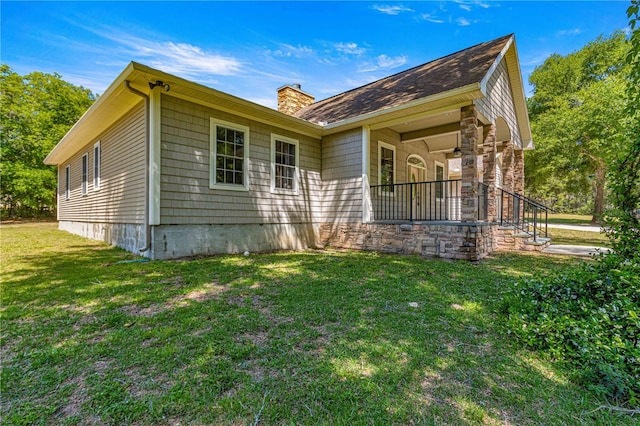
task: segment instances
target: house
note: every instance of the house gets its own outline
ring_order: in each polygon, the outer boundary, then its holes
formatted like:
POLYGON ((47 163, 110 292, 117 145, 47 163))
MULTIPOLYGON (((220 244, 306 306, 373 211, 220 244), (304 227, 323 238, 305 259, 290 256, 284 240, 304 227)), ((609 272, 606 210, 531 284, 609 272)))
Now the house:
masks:
POLYGON ((524 182, 523 151, 533 147, 514 35, 508 35, 458 52, 318 102, 297 84, 278 88, 278 111, 133 62, 129 64, 44 160, 58 167, 58 228, 86 237, 101 240, 156 260, 196 255, 302 249, 324 246, 478 260, 500 247, 514 245, 511 233, 505 236, 505 217, 525 222, 523 213, 532 206, 522 195, 524 182))

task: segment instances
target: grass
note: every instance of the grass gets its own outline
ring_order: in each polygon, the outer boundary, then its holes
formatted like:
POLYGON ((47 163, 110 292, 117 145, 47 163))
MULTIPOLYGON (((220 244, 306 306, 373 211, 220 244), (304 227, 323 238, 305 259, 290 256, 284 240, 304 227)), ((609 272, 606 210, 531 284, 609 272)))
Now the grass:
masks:
POLYGON ((610 245, 609 240, 604 233, 569 229, 552 228, 548 228, 548 233, 552 240, 552 244, 578 245, 585 246, 606 247, 610 245))
POLYGON ((548 213, 548 223, 560 224, 583 225, 592 225, 591 222, 592 216, 590 215, 566 214, 562 213, 548 213))
POLYGON ((504 332, 497 313, 503 287, 514 279, 568 267, 578 261, 567 257, 504 254, 477 264, 378 254, 325 251, 243 256, 222 256, 191 260, 138 263, 126 252, 56 230, 54 223, 0 226, 2 249, 1 406, 2 424, 381 424, 505 424, 633 424, 633 418, 603 409, 597 396, 571 383, 566 372, 536 353, 519 348, 504 332))

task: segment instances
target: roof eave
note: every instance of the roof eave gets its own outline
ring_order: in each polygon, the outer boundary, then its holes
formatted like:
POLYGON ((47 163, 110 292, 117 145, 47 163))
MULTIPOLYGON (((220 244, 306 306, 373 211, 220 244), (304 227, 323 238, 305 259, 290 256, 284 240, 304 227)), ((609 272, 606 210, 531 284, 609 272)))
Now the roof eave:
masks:
POLYGON ((150 91, 145 82, 156 80, 162 80, 171 82, 171 94, 179 95, 174 88, 179 86, 199 95, 195 101, 213 103, 213 107, 229 110, 225 105, 236 108, 239 115, 263 122, 278 122, 282 127, 314 137, 320 138, 323 131, 323 126, 282 113, 278 111, 220 91, 146 66, 132 61, 127 66, 104 92, 64 136, 47 156, 43 162, 48 165, 57 165, 63 162, 83 146, 99 136, 108 126, 97 128, 91 123, 100 122, 112 123, 119 118, 124 111, 142 101, 139 97, 127 91, 124 87, 125 79, 135 83, 137 78, 138 89, 146 94, 150 91), (108 107, 115 102, 121 103, 122 107, 118 109, 119 116, 108 111, 108 107))
POLYGON ((43 161, 48 165, 58 165, 66 158, 65 153, 70 150, 77 147, 70 142, 79 129, 83 128, 86 122, 90 120, 95 115, 117 95, 115 92, 122 88, 124 81, 128 79, 136 70, 136 63, 130 62, 114 81, 96 101, 91 106, 71 128, 56 145, 43 161))
MULTIPOLYGON (((187 88, 193 91, 203 94, 209 101, 205 103, 211 103, 210 99, 217 100, 221 100, 220 105, 215 105, 216 108, 229 110, 233 108, 224 108, 224 105, 234 106, 243 116, 263 122, 267 122, 271 119, 287 124, 287 126, 297 128, 303 132, 307 133, 320 137, 323 127, 315 123, 292 116, 253 102, 186 79, 151 68, 141 64, 136 64, 139 69, 147 73, 152 74, 159 78, 172 82, 170 96, 174 90, 174 84, 178 84, 183 88, 187 88)), ((203 101, 203 99, 197 99, 203 101)))
POLYGON ((529 150, 534 149, 530 123, 529 119, 525 93, 515 39, 515 34, 511 36, 480 83, 481 92, 486 96, 488 82, 502 60, 506 63, 514 99, 514 104, 518 125, 523 146, 522 149, 529 150))
POLYGON ((325 131, 324 134, 331 134, 352 128, 366 125, 370 125, 396 118, 395 116, 408 113, 412 115, 421 112, 426 112, 433 109, 438 109, 447 105, 458 105, 461 103, 470 102, 485 96, 480 89, 480 83, 473 83, 462 87, 439 93, 392 107, 383 109, 369 113, 328 124, 324 127, 325 131))

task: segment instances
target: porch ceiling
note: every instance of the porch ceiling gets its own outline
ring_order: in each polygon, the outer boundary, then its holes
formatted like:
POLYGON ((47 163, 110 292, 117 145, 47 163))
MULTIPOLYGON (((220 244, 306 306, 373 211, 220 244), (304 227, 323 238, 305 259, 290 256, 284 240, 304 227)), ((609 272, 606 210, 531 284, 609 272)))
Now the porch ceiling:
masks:
POLYGON ((460 108, 454 109, 418 118, 413 120, 391 125, 388 128, 395 131, 400 134, 402 143, 424 143, 430 153, 444 152, 452 153, 459 139, 460 121, 460 108))
POLYGON ((453 123, 460 123, 460 108, 455 109, 424 117, 390 126, 389 128, 401 134, 403 134, 416 131, 440 126, 453 123))

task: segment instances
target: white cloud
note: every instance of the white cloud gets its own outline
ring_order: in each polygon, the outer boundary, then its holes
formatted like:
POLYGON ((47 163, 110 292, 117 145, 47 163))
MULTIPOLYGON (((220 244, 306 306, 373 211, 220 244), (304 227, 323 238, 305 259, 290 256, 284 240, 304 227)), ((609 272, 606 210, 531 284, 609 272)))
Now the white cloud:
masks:
POLYGON ((150 57, 152 66, 161 67, 166 70, 171 70, 178 73, 190 75, 196 73, 201 73, 219 75, 237 75, 241 70, 242 63, 235 58, 228 56, 224 56, 204 51, 199 47, 185 43, 163 42, 158 43, 156 42, 147 41, 145 45, 138 46, 138 53, 144 56, 150 57))
POLYGON ((407 61, 407 57, 403 55, 403 56, 390 57, 386 54, 382 54, 373 59, 372 61, 361 64, 359 70, 360 73, 366 73, 381 70, 386 70, 395 68, 404 65, 407 61))
POLYGON ((460 17, 456 19, 456 23, 460 26, 467 26, 471 25, 471 22, 467 19, 463 17, 460 17))
POLYGON ((397 15, 404 12, 413 12, 413 9, 404 6, 398 5, 373 5, 372 8, 382 13, 389 15, 397 15))
POLYGON ((491 6, 489 4, 479 0, 455 0, 455 3, 457 3, 461 9, 465 10, 466 11, 471 11, 474 7, 478 7, 486 9, 487 9, 491 6))
POLYGON ((436 17, 430 14, 425 13, 421 15, 421 19, 433 23, 441 24, 445 22, 445 21, 436 17))
POLYGON ((582 30, 578 28, 574 28, 574 29, 565 30, 561 30, 557 31, 557 35, 560 36, 569 36, 578 35, 582 33, 582 30))
POLYGON ((123 52, 127 57, 136 60, 143 60, 151 66, 165 71, 179 74, 185 76, 192 76, 206 74, 221 75, 225 76, 236 75, 242 72, 242 62, 232 56, 227 56, 205 50, 200 47, 189 44, 170 41, 161 41, 149 40, 110 29, 93 30, 93 32, 120 45, 129 51, 123 52))
POLYGON ((288 44, 280 44, 280 48, 272 52, 274 56, 285 57, 304 58, 313 56, 315 53, 313 49, 309 47, 299 45, 295 46, 288 44))
POLYGON ((383 53, 376 58, 379 69, 390 69, 398 67, 405 64, 407 60, 406 56, 389 57, 383 53))
POLYGON ((347 54, 359 55, 363 54, 366 50, 365 48, 359 47, 357 43, 338 43, 334 45, 334 46, 337 51, 347 54))

